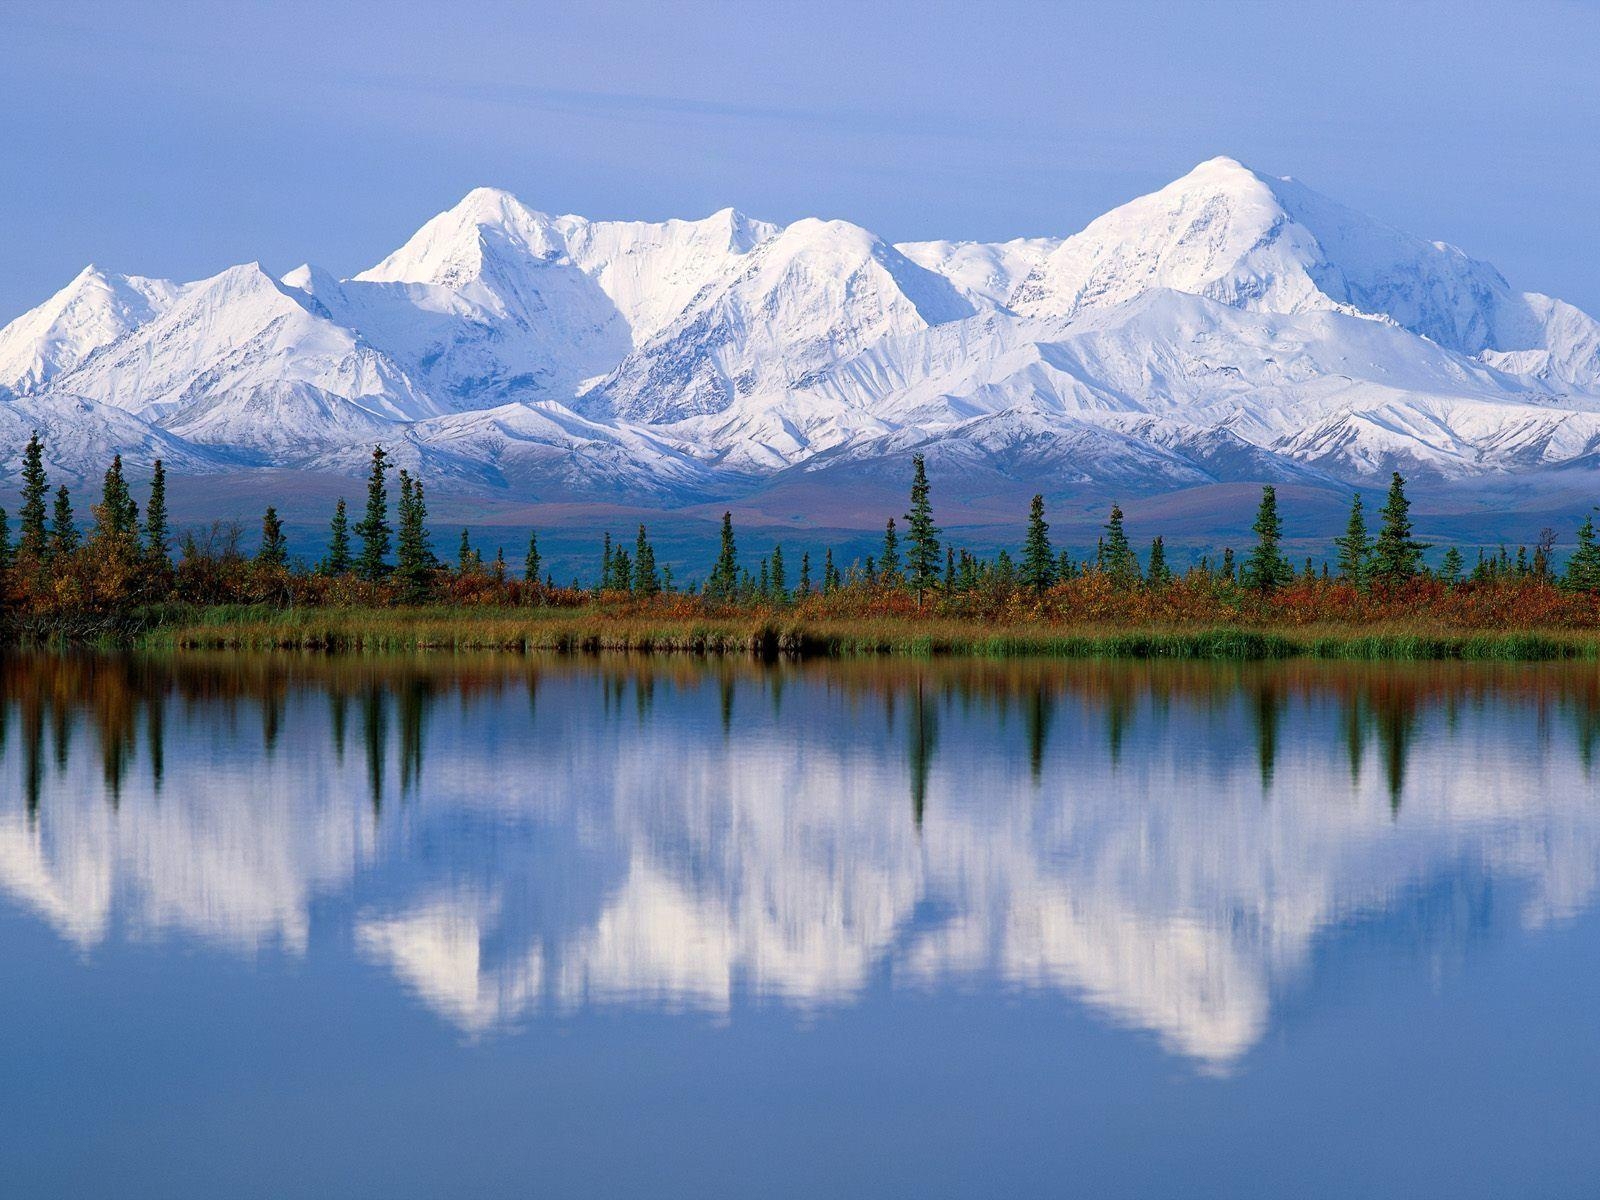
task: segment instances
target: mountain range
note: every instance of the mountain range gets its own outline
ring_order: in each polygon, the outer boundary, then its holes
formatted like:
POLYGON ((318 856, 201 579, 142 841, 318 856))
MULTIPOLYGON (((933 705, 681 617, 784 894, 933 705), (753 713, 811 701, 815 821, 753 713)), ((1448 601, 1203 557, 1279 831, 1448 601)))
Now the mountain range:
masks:
POLYGON ((343 281, 309 264, 276 279, 255 262, 186 284, 86 269, 60 292, 0 330, 0 428, 13 474, 29 429, 45 433, 55 470, 87 479, 116 451, 137 467, 158 457, 189 474, 284 469, 353 475, 378 441, 441 488, 536 501, 602 499, 671 506, 790 484, 826 486, 903 467, 914 448, 948 476, 979 476, 1054 493, 1085 485, 1144 494, 1226 482, 1363 483, 1398 471, 1458 483, 1591 466, 1600 447, 1600 322, 1562 300, 1515 290, 1495 268, 1452 247, 1397 231, 1286 180, 1219 158, 1061 238, 892 244, 848 221, 807 219, 777 226, 727 209, 698 221, 627 222, 544 215, 503 191, 477 188, 378 264, 343 281))

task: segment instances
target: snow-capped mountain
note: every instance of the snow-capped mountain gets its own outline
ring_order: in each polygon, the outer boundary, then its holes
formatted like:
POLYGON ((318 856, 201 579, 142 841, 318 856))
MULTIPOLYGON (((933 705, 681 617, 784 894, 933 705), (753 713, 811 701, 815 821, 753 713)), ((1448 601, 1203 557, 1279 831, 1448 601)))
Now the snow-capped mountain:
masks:
POLYGON ((1352 480, 1398 468, 1453 478, 1588 464, 1600 446, 1600 323, 1562 300, 1514 290, 1492 266, 1359 215, 1303 187, 1221 157, 1061 238, 892 244, 847 221, 804 219, 780 228, 726 209, 700 221, 628 222, 545 215, 497 189, 476 189, 377 265, 345 281, 307 264, 276 281, 254 263, 187 285, 87 270, 60 293, 0 331, 0 425, 49 429, 58 466, 89 472, 114 448, 139 464, 159 454, 192 470, 271 466, 354 471, 377 440, 440 479, 529 497, 630 495, 660 501, 726 494, 787 471, 811 479, 842 463, 902 462, 907 452, 1042 487, 1097 482, 1147 489, 1234 480, 1352 480))
POLYGON ((64 371, 70 371, 94 353, 162 313, 173 301, 179 289, 167 281, 107 274, 90 265, 54 297, 0 330, 0 397, 36 391, 64 371))

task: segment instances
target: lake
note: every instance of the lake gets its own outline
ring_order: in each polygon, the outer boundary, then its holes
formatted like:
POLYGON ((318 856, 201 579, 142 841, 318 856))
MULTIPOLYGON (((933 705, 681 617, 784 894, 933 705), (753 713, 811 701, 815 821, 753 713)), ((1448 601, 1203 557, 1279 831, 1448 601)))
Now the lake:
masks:
POLYGON ((890 662, 776 664, 633 658, 10 655, 0 668, 0 1195, 20 1197, 901 1196, 1593 1197, 1600 1179, 1600 674, 1594 666, 890 662))

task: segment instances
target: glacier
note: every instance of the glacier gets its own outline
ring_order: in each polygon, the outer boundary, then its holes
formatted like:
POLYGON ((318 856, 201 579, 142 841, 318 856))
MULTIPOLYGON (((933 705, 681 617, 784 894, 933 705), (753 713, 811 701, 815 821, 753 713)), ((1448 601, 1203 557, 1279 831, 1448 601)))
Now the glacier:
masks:
POLYGON ((726 497, 782 478, 817 485, 923 450, 931 463, 1053 492, 1075 484, 1139 492, 1232 482, 1363 483, 1395 471, 1461 483, 1592 466, 1600 443, 1600 322, 1560 299, 1516 291, 1491 264, 1392 228, 1288 180, 1219 157, 1065 237, 891 243, 847 220, 807 218, 780 226, 725 209, 701 220, 607 221, 544 214, 499 189, 477 188, 378 264, 345 280, 308 263, 277 279, 255 262, 182 284, 87 268, 60 292, 0 330, 0 473, 15 474, 29 429, 46 435, 54 469, 88 479, 116 452, 137 468, 158 458, 191 474, 290 469, 355 474, 376 441, 444 487, 523 500, 606 499, 668 506, 726 497))

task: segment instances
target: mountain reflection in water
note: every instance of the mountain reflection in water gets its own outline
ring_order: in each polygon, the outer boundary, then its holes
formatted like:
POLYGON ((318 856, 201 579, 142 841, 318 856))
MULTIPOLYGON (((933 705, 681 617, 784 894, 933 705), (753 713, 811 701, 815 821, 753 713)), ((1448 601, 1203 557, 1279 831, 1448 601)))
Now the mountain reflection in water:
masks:
POLYGON ((867 987, 1000 987, 1064 992, 1212 1071, 1228 1070, 1264 1036, 1278 998, 1309 983, 1318 943, 1399 934, 1447 955, 1496 922, 1531 929, 1589 906, 1600 870, 1600 808, 1592 766, 1600 720, 1600 674, 1591 667, 909 663, 757 664, 687 660, 241 656, 119 657, 20 655, 0 665, 0 894, 37 914, 88 956, 110 938, 193 940, 250 956, 268 946, 306 954, 313 914, 350 922, 347 944, 471 1036, 602 1003, 721 1012, 743 995, 805 1009, 849 1003, 867 987))

